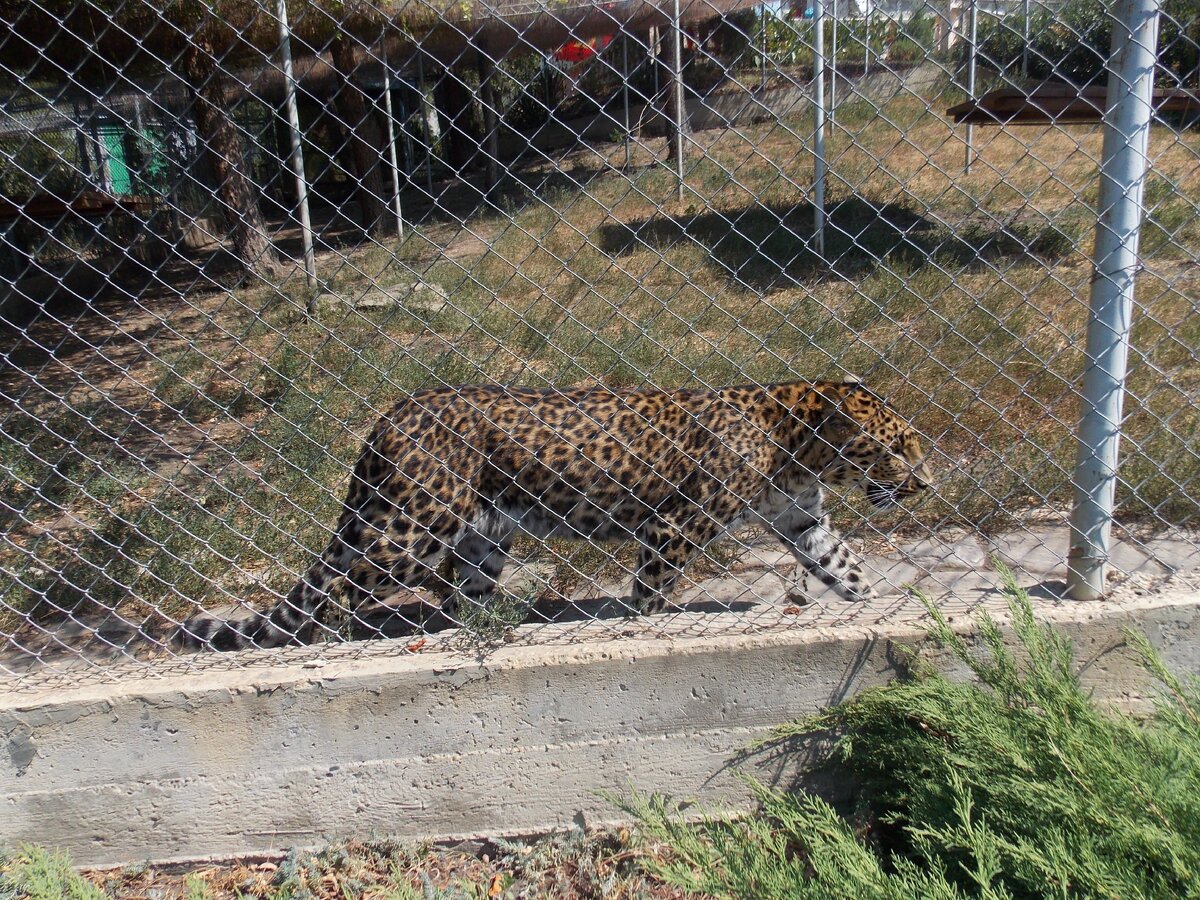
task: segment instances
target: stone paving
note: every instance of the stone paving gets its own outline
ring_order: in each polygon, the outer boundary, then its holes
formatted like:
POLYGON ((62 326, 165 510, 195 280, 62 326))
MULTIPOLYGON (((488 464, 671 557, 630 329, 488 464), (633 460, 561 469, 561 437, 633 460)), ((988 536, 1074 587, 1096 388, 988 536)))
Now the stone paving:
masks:
MULTIPOLYGON (((532 598, 523 624, 503 632, 504 643, 575 642, 623 637, 700 636, 750 632, 782 627, 822 628, 856 624, 885 630, 888 622, 924 614, 913 590, 927 596, 952 618, 983 608, 1002 609, 1001 578, 992 561, 1007 565, 1035 600, 1054 607, 1072 602, 1063 599, 1069 531, 1063 522, 1047 522, 993 536, 983 536, 962 530, 942 532, 918 539, 898 539, 863 556, 881 598, 865 603, 845 602, 816 582, 807 584, 807 598, 793 592, 795 560, 773 540, 758 537, 725 573, 681 585, 673 615, 630 618, 628 581, 582 585, 563 598, 550 585, 552 568, 542 561, 514 567, 504 574, 506 593, 532 598)), ((0 649, 0 692, 6 676, 28 676, 47 666, 63 672, 94 669, 130 660, 163 661, 172 656, 159 634, 148 639, 136 623, 112 621, 101 623, 71 622, 22 641, 22 648, 0 649)), ((1200 593, 1200 533, 1180 530, 1155 534, 1116 531, 1110 578, 1113 596, 1150 596, 1166 587, 1190 586, 1200 593)), ((479 635, 457 635, 456 624, 416 597, 406 596, 365 614, 367 634, 430 639, 430 646, 480 641, 479 635)), ((236 617, 244 612, 226 608, 215 613, 236 617)), ((194 655, 181 661, 201 664, 194 655)))

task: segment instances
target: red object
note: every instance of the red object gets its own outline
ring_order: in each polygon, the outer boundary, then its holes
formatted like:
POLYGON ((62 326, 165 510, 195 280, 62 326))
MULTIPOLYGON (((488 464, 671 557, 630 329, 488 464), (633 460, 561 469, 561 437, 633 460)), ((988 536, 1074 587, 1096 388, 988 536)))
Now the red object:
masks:
POLYGON ((577 41, 570 41, 557 49, 554 54, 555 59, 560 61, 576 63, 585 61, 595 54, 595 50, 590 44, 577 41))
POLYGON ((578 63, 586 61, 594 56, 601 50, 608 46, 612 39, 611 36, 603 36, 584 42, 573 40, 568 42, 557 49, 554 53, 554 58, 563 62, 578 63))

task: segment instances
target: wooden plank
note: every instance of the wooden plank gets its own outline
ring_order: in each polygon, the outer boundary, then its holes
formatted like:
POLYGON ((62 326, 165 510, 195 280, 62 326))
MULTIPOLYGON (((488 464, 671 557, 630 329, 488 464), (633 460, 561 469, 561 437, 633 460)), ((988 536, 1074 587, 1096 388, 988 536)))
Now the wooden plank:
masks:
MULTIPOLYGON (((1102 121, 1107 92, 1105 86, 1090 86, 1081 90, 1065 84, 1050 83, 1040 85, 1028 91, 1012 88, 993 90, 972 101, 966 101, 949 108, 946 114, 957 124, 987 125, 1058 124, 1094 123, 1102 121)), ((1154 90, 1153 101, 1156 113, 1182 111, 1200 114, 1200 96, 1194 91, 1164 88, 1154 90)))

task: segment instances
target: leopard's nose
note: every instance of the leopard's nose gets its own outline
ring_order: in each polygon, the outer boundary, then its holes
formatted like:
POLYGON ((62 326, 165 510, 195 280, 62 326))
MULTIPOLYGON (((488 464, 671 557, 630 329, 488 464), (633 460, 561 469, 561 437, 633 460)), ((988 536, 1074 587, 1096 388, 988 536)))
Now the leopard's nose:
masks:
POLYGON ((914 469, 909 479, 912 489, 917 490, 924 490, 930 487, 932 482, 932 475, 931 471, 926 463, 924 461, 914 469))

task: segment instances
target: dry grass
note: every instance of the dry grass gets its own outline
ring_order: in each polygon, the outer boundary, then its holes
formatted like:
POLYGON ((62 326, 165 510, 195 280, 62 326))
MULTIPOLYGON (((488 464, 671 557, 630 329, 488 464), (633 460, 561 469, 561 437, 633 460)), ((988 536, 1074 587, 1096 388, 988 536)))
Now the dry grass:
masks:
MULTIPOLYGON (((635 150, 633 169, 622 173, 623 149, 616 145, 576 153, 560 165, 525 168, 464 222, 434 221, 414 229, 402 243, 321 258, 322 273, 341 294, 417 277, 447 290, 451 303, 441 311, 335 309, 305 318, 303 283, 150 303, 136 314, 120 303, 100 307, 115 323, 93 349, 53 323, 39 324, 14 353, 4 390, 19 401, 4 419, 1 457, 8 507, 4 601, 14 613, 47 620, 71 611, 118 609, 129 618, 232 601, 264 602, 288 583, 327 538, 360 436, 399 393, 430 384, 498 380, 525 384, 707 385, 858 373, 910 415, 935 449, 936 495, 871 527, 957 524, 984 531, 1004 528, 1029 508, 1067 502, 1086 308, 1101 135, 1096 127, 977 129, 979 160, 964 177, 962 137, 937 113, 955 97, 896 96, 877 110, 860 101, 842 106, 830 147, 833 174, 825 260, 813 254, 808 118, 697 135, 684 203, 675 202, 671 173, 650 158, 662 141, 635 150)), ((1196 411, 1200 226, 1200 134, 1155 127, 1151 144, 1154 163, 1130 379, 1121 516, 1166 526, 1196 518, 1196 411)), ((580 561, 575 579, 591 577, 602 563, 580 561)), ((861 516, 853 504, 842 516, 852 526, 861 516)))
POLYGON ((334 844, 317 852, 294 852, 274 861, 233 863, 190 868, 141 866, 122 870, 84 871, 81 876, 71 871, 69 860, 32 847, 7 856, 0 850, 0 891, 31 900, 54 900, 66 896, 88 900, 305 900, 518 900, 583 900, 602 896, 616 900, 702 900, 703 896, 668 886, 646 872, 642 864, 651 852, 622 832, 571 833, 527 843, 500 842, 484 851, 444 849, 385 840, 334 844))

